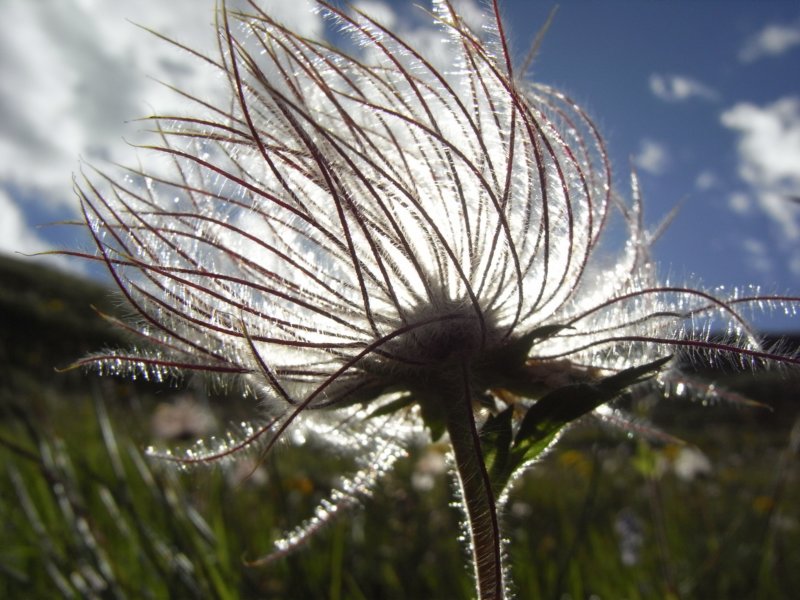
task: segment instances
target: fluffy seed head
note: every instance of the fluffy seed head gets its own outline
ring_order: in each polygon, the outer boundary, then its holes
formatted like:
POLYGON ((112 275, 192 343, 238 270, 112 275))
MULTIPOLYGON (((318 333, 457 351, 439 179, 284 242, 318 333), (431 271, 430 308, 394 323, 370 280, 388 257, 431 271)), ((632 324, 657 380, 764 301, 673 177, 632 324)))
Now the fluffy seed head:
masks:
MULTIPOLYGON (((228 455, 265 434, 272 442, 289 428, 308 429, 338 446, 396 457, 396 447, 423 430, 416 401, 463 372, 476 397, 485 399, 475 410, 479 421, 513 404, 527 408, 551 391, 580 382, 598 382, 675 354, 718 361, 798 364, 797 356, 764 350, 741 314, 742 308, 776 304, 793 309, 799 300, 736 292, 727 295, 660 282, 647 250, 654 237, 644 226, 636 180, 629 201, 612 189, 608 156, 598 131, 580 107, 562 93, 515 73, 495 4, 481 31, 469 28, 449 0, 434 0, 432 16, 442 30, 454 61, 444 71, 369 16, 318 1, 319 11, 360 46, 357 56, 296 34, 253 3, 249 13, 221 10, 218 21, 219 56, 197 56, 218 71, 231 93, 228 104, 213 104, 187 94, 187 114, 151 117, 156 142, 146 148, 163 159, 152 168, 132 169, 122 180, 102 173, 82 181, 78 195, 99 253, 136 317, 126 328, 142 338, 141 349, 94 355, 82 361, 108 373, 131 373, 159 379, 176 372, 199 371, 237 380, 262 403, 266 425, 249 429, 244 443, 230 442, 189 458, 201 462, 228 455)), ((678 378, 675 359, 660 374, 657 383, 678 378)), ((639 379, 624 377, 613 381, 622 388, 639 379)))

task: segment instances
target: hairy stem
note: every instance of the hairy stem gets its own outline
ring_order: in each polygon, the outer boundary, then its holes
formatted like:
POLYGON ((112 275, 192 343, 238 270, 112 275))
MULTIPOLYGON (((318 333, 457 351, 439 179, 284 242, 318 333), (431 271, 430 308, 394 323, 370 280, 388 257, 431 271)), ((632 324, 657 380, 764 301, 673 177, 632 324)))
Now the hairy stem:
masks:
POLYGON ((480 441, 473 414, 469 382, 463 369, 462 383, 458 388, 446 391, 447 396, 444 403, 446 426, 453 449, 463 501, 467 514, 478 596, 479 600, 502 600, 504 596, 501 557, 501 540, 495 499, 481 449, 480 441))

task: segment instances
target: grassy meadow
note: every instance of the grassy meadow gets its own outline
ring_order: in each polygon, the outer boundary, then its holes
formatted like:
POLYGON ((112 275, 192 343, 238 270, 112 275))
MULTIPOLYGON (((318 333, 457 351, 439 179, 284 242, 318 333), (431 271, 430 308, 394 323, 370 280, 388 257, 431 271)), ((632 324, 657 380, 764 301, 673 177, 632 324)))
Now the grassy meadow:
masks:
MULTIPOLYGON (((460 514, 450 505, 452 485, 442 447, 413 448, 360 510, 343 515, 294 554, 256 565, 284 531, 301 523, 351 465, 322 448, 281 446, 261 461, 256 456, 225 468, 202 468, 186 472, 143 457, 143 450, 155 440, 177 447, 199 433, 220 433, 257 410, 252 402, 184 385, 166 386, 99 378, 76 371, 54 372, 87 352, 123 343, 92 310, 117 311, 115 299, 103 288, 42 268, 33 260, 0 261, 0 537, 0 598, 124 598, 469 599, 474 589, 460 542, 460 514)), ((518 482, 504 517, 516 597, 523 599, 585 599, 718 598, 789 599, 800 587, 800 404, 797 382, 771 373, 740 375, 705 373, 706 380, 722 383, 771 408, 734 406, 668 398, 647 409, 648 417, 676 439, 646 440, 589 420, 572 429, 550 455, 518 482)))

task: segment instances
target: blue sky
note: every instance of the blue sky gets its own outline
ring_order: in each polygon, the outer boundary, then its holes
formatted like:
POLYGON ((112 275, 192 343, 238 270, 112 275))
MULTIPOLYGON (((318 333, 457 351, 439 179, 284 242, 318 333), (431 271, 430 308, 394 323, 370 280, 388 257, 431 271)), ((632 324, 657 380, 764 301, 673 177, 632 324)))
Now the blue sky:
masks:
MULTIPOLYGON (((620 188, 624 187, 631 156, 641 179, 649 218, 656 220, 679 201, 685 201, 681 212, 656 248, 659 261, 678 276, 695 272, 708 285, 762 284, 768 289, 797 291, 800 283, 800 206, 789 198, 800 193, 800 4, 794 2, 680 1, 670 2, 562 2, 532 72, 533 77, 564 89, 591 112, 603 131, 611 151, 620 188), (770 148, 777 153, 772 170, 758 162, 770 148)), ((551 3, 515 2, 506 4, 507 19, 518 51, 545 17, 551 3)))
MULTIPOLYGON (((687 0, 660 1, 606 0, 602 2, 563 0, 529 73, 532 78, 561 88, 586 108, 599 125, 611 152, 618 189, 627 195, 631 164, 641 177, 647 221, 654 224, 682 200, 684 206, 655 249, 662 273, 677 281, 729 286, 762 285, 765 291, 800 293, 800 199, 800 157, 800 3, 787 1, 687 0)), ((125 18, 153 27, 199 48, 212 44, 211 0, 141 0, 133 6, 115 0, 6 0, 0 4, 0 247, 0 251, 29 251, 82 243, 72 228, 37 228, 38 224, 77 216, 70 178, 80 155, 90 161, 128 158, 130 151, 121 139, 136 134, 123 121, 175 105, 176 98, 147 79, 149 75, 213 95, 215 82, 204 79, 191 61, 130 24, 125 18)), ((506 0, 500 3, 515 55, 521 60, 555 2, 536 0, 506 0)), ((385 3, 364 0, 357 3, 394 20, 397 28, 422 42, 428 41, 424 14, 404 0, 385 3)), ((311 35, 323 34, 319 23, 307 15, 305 0, 270 2, 262 2, 311 35)), ((780 318, 767 327, 782 327, 780 318)))

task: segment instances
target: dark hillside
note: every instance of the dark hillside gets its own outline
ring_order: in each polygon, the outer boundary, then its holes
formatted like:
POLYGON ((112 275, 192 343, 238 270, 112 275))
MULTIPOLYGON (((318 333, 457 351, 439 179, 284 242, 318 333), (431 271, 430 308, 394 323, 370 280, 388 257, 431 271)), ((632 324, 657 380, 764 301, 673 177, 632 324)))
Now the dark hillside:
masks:
MULTIPOLYGON (((67 274, 41 264, 36 258, 18 258, 0 256, 0 371, 4 374, 0 391, 35 391, 37 387, 44 386, 57 389, 74 388, 87 385, 87 376, 79 371, 57 373, 56 368, 63 367, 90 352, 126 345, 125 340, 119 331, 102 319, 92 307, 109 314, 120 314, 119 295, 97 282, 67 274)), ((783 373, 764 373, 760 374, 705 371, 698 375, 703 379, 740 392, 753 400, 772 406, 774 418, 783 419, 786 413, 795 413, 800 405, 800 385, 796 377, 790 377, 783 373)), ((686 421, 694 421, 694 412, 683 407, 675 411, 671 402, 657 406, 658 420, 683 421, 677 425, 690 425, 686 421)), ((800 348, 800 335, 767 335, 767 346, 782 338, 782 348, 800 348)), ((768 411, 755 411, 761 415, 753 418, 770 420, 768 411)), ((716 411, 715 418, 723 418, 724 411, 716 411)), ((738 407, 733 414, 741 414, 738 407)))
POLYGON ((91 306, 105 312, 114 312, 116 303, 112 292, 98 283, 70 275, 43 265, 34 258, 14 258, 0 255, 0 353, 0 370, 3 374, 2 390, 25 388, 32 383, 61 387, 85 384, 85 376, 80 373, 56 373, 55 369, 69 364, 86 353, 122 343, 119 333, 99 316, 91 306))

